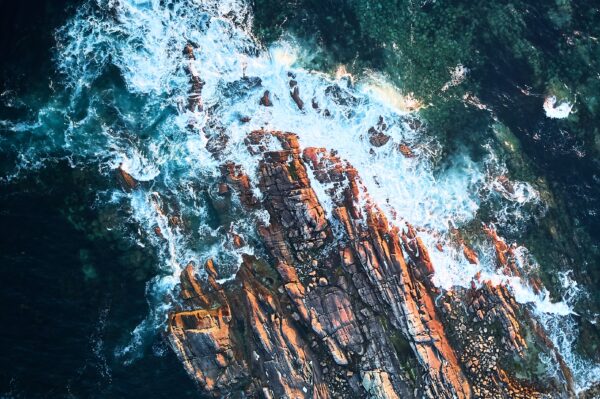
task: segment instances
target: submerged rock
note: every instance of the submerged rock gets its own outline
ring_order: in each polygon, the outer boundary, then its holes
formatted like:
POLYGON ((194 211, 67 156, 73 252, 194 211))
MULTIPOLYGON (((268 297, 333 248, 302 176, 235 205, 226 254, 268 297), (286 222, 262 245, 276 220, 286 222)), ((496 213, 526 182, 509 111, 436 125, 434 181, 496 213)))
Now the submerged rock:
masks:
POLYGON ((194 46, 191 44, 186 44, 184 51, 184 55, 188 58, 187 70, 191 86, 188 96, 188 100, 187 109, 192 112, 199 111, 203 111, 202 92, 205 82, 201 78, 199 73, 194 66, 194 62, 196 59, 194 52, 194 46))

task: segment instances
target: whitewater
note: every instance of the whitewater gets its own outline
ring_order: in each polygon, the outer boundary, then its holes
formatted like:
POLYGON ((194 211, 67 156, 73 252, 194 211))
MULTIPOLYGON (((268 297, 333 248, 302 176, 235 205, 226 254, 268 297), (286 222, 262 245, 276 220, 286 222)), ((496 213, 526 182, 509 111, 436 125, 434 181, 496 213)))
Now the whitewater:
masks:
MULTIPOLYGON (((574 353, 577 319, 571 306, 584 295, 567 273, 562 276, 563 300, 552 299, 547 291, 537 294, 520 278, 496 274, 494 248, 488 239, 473 243, 481 258, 478 265, 469 264, 452 238, 451 226, 461 227, 478 219, 478 211, 485 202, 498 214, 496 226, 519 230, 528 208, 544 209, 540 195, 526 182, 513 181, 514 192, 507 193, 500 181, 507 169, 493 152, 483 160, 473 161, 465 152, 448 159, 436 138, 419 128, 418 103, 371 70, 354 77, 340 67, 336 74, 309 69, 315 49, 287 36, 265 49, 252 34, 252 15, 248 4, 242 0, 217 1, 99 0, 84 4, 73 19, 57 32, 56 64, 63 80, 50 102, 41 106, 32 120, 0 122, 18 138, 19 160, 14 172, 4 180, 17 179, 21 170, 32 170, 59 158, 68 160, 74 168, 92 164, 107 179, 113 179, 119 166, 142 184, 129 193, 116 186, 113 190, 98 192, 95 207, 113 203, 128 210, 129 220, 140 229, 130 238, 159 254, 161 274, 148 283, 147 293, 150 310, 148 317, 132 333, 132 341, 118 351, 124 362, 133 362, 146 338, 163 328, 170 305, 162 299, 175 288, 180 272, 190 261, 200 264, 213 257, 224 280, 234 276, 243 254, 253 253, 254 220, 266 215, 242 213, 225 228, 209 221, 215 216, 209 204, 221 175, 219 167, 225 160, 239 164, 255 183, 259 158, 248 153, 244 140, 248 132, 262 128, 298 133, 300 145, 332 149, 356 168, 368 192, 395 225, 402 227, 407 221, 416 227, 428 248, 436 271, 433 282, 441 288, 467 287, 479 271, 483 279, 508 283, 520 303, 529 303, 571 369, 580 390, 600 379, 600 365, 591 364, 574 353), (190 71, 204 79, 203 112, 186 110, 190 71), (383 117, 391 141, 377 149, 370 145, 367 131, 383 117), (227 135, 228 143, 217 162, 207 147, 218 134, 227 135), (176 201, 185 228, 172 225, 161 209, 176 201), (305 107, 300 111, 290 95, 290 72, 298 84, 305 107), (230 229, 246 237, 247 246, 235 250, 226 238, 230 229), (270 91, 273 107, 261 107, 258 101, 265 89, 270 91), (182 51, 189 42, 195 46, 195 60, 189 60, 182 51), (407 157, 397 150, 397 144, 409 146, 415 157, 407 157), (444 251, 434 250, 438 243, 444 244, 444 251)), ((522 245, 517 248, 523 275, 536 267, 534 258, 522 245)), ((332 212, 323 186, 312 179, 314 188, 328 215, 332 212)), ((557 363, 547 358, 548 373, 557 363)))

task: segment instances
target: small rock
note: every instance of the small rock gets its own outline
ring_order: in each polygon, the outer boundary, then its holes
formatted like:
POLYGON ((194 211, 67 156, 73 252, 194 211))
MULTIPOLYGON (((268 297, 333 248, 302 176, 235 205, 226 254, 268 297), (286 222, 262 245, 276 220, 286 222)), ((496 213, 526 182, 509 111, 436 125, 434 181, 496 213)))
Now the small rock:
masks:
POLYGON ((259 104, 263 106, 270 107, 273 105, 271 100, 270 98, 270 94, 269 90, 265 90, 264 94, 263 95, 260 100, 259 104))

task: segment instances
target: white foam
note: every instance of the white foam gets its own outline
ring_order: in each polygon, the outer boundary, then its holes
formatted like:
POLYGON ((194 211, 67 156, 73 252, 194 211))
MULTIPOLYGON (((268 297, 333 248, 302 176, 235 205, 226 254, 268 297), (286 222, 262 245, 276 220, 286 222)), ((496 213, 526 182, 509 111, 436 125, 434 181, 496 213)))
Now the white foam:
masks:
MULTIPOLYGON (((600 381, 600 365, 582 357, 575 351, 576 341, 578 333, 577 321, 573 315, 566 317, 561 317, 560 314, 552 313, 544 313, 538 312, 537 315, 545 329, 549 334, 550 338, 556 347, 575 377, 575 388, 578 393, 592 386, 600 381)), ((563 289, 563 301, 568 304, 575 304, 585 292, 580 289, 575 281, 572 279, 571 272, 557 274, 563 289)), ((555 366, 557 362, 548 361, 549 370, 552 370, 552 362, 555 366)))
POLYGON ((554 96, 548 96, 545 100, 543 106, 545 112, 547 117, 557 119, 563 119, 568 117, 572 111, 573 105, 566 101, 562 101, 557 106, 557 98, 554 96))

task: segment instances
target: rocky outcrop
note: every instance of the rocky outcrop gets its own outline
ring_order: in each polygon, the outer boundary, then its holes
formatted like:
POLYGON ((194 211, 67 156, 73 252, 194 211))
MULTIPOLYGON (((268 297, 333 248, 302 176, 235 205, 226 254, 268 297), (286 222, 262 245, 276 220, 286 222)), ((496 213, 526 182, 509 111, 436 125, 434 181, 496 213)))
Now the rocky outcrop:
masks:
MULTIPOLYGON (((565 397, 574 392, 566 369, 561 379, 523 374, 514 359, 526 364, 541 352, 558 357, 545 333, 505 286, 474 280, 471 288, 441 291, 431 282, 436 269, 425 245, 412 226, 394 227, 372 200, 354 168, 326 149, 309 147, 302 151, 295 133, 258 131, 249 134, 246 141, 250 153, 261 157, 258 167, 257 188, 238 165, 225 164, 218 195, 237 195, 241 206, 248 210, 265 209, 270 222, 258 221, 256 227, 269 255, 264 259, 246 256, 235 280, 220 286, 211 261, 204 268, 206 276, 202 278, 191 264, 181 275, 181 304, 169 319, 169 338, 186 369, 204 392, 216 397, 238 392, 269 397, 317 397, 430 398, 565 397), (324 208, 312 185, 318 183, 329 200, 329 212, 324 208), (269 151, 271 140, 276 140, 281 150, 269 151), (259 201, 254 194, 256 188, 262 193, 259 201)), ((498 238, 494 238, 499 260, 508 250, 498 238)), ((233 245, 243 239, 231 234, 233 245)), ((463 239, 458 235, 457 244, 467 247, 463 239)))
POLYGON ((138 182, 126 171, 124 169, 122 164, 120 164, 116 171, 116 176, 118 181, 121 186, 125 191, 129 191, 133 190, 138 186, 138 182))
MULTIPOLYGON (((221 168, 222 180, 215 189, 214 208, 225 214, 237 207, 237 212, 261 212, 269 216, 255 218, 259 256, 245 255, 235 278, 220 285, 214 264, 209 260, 201 270, 190 263, 181 274, 179 298, 169 319, 168 336, 172 347, 204 394, 214 397, 319 398, 336 397, 403 398, 485 398, 568 397, 573 395, 571 376, 555 348, 528 308, 517 303, 508 287, 474 279, 468 289, 458 287, 450 291, 439 290, 433 282, 436 267, 417 229, 410 225, 395 226, 370 196, 355 169, 333 152, 323 148, 301 148, 296 134, 261 130, 248 133, 245 143, 249 154, 260 159, 253 180, 241 166, 225 162, 221 168), (538 372, 539 355, 552 356, 561 366, 562 374, 554 377, 538 372)), ((499 267, 512 276, 518 272, 511 249, 490 227, 485 230, 495 248, 499 267)), ((390 138, 382 118, 369 134, 372 146, 385 145, 390 138)), ((453 240, 470 263, 479 263, 478 255, 456 229, 453 240)), ((290 94, 300 109, 304 108, 294 76, 290 75, 290 94)), ((233 248, 241 248, 248 243, 230 228, 227 234, 233 248)), ((270 107, 270 97, 266 91, 259 103, 270 107)), ((398 150, 413 157, 409 147, 398 150)), ((215 145, 213 155, 219 160, 219 150, 215 145)))
POLYGON ((521 398, 566 398, 574 395, 570 373, 567 368, 561 378, 551 378, 538 368, 540 352, 562 362, 550 341, 527 309, 517 303, 509 289, 503 285, 495 285, 488 281, 473 281, 470 289, 456 289, 445 293, 438 299, 444 324, 454 326, 456 333, 451 336, 451 341, 459 354, 460 360, 472 385, 474 397, 494 398, 498 397, 521 398))
MULTIPOLYGON (((264 196, 263 203, 265 207, 285 232, 285 239, 290 245, 296 257, 300 262, 308 259, 311 253, 322 247, 331 236, 330 228, 323 209, 310 185, 305 166, 300 158, 300 151, 297 136, 290 133, 274 132, 266 135, 266 137, 276 137, 283 147, 283 151, 265 152, 263 160, 259 163, 260 188, 264 196)), ((247 141, 248 145, 259 146, 265 137, 265 131, 255 131, 250 134, 247 141)))
POLYGON ((234 284, 224 287, 216 282, 214 268, 210 260, 204 268, 208 275, 206 280, 199 277, 191 264, 181 273, 181 309, 172 313, 169 319, 169 338, 172 346, 183 363, 186 370, 199 385, 203 392, 214 397, 223 397, 235 392, 244 392, 249 395, 261 394, 268 398, 298 398, 302 397, 323 398, 330 397, 327 386, 322 382, 321 372, 315 356, 295 325, 294 320, 283 311, 281 303, 273 294, 272 290, 260 281, 264 277, 254 264, 255 260, 247 258, 238 273, 234 284))
POLYGON ((293 100, 296 104, 298 108, 298 109, 302 110, 304 107, 304 103, 300 96, 300 92, 298 84, 296 80, 295 79, 295 75, 291 73, 288 73, 288 77, 290 77, 289 85, 290 89, 290 95, 293 100))
POLYGON ((231 311, 227 299, 221 286, 215 281, 216 273, 210 260, 205 266, 208 276, 207 281, 200 280, 197 275, 192 264, 188 265, 181 275, 181 297, 183 301, 182 309, 171 314, 169 320, 169 338, 172 346, 178 354, 186 370, 205 392, 211 393, 215 396, 221 396, 229 389, 243 383, 248 377, 248 367, 246 363, 235 350, 237 350, 234 336, 231 326, 232 322, 231 311))
POLYGON ((264 93, 259 102, 259 104, 263 106, 270 107, 273 105, 271 100, 270 98, 270 94, 269 90, 265 90, 264 93))
POLYGON ((409 229, 409 237, 405 233, 402 241, 398 229, 391 227, 383 214, 368 196, 354 169, 335 156, 322 150, 318 152, 309 149, 305 156, 316 171, 317 179, 321 178, 322 183, 339 179, 339 170, 344 174, 344 180, 338 183, 336 190, 339 192, 333 213, 344 229, 348 242, 343 244, 348 246, 352 252, 351 256, 367 277, 367 282, 375 293, 381 309, 385 309, 393 326, 400 330, 410 344, 430 383, 425 390, 426 395, 432 397, 470 397, 470 386, 463 374, 454 352, 448 341, 444 328, 439 320, 424 278, 420 280, 415 277, 414 268, 409 268, 404 258, 402 247, 404 242, 418 269, 420 277, 425 277, 434 272, 426 250, 420 240, 414 236, 414 231, 409 229), (329 169, 336 172, 327 177, 329 169))
POLYGON ((542 287, 542 283, 538 276, 533 275, 523 276, 516 263, 514 248, 506 243, 504 239, 499 236, 493 226, 487 226, 483 225, 483 230, 492 242, 494 247, 497 260, 498 269, 504 274, 508 276, 516 276, 527 279, 529 284, 535 292, 540 292, 542 287))
POLYGON ((380 147, 384 145, 389 141, 391 137, 384 132, 387 130, 387 124, 384 122, 383 117, 380 116, 378 122, 376 126, 372 127, 368 130, 369 142, 375 147, 380 147))

